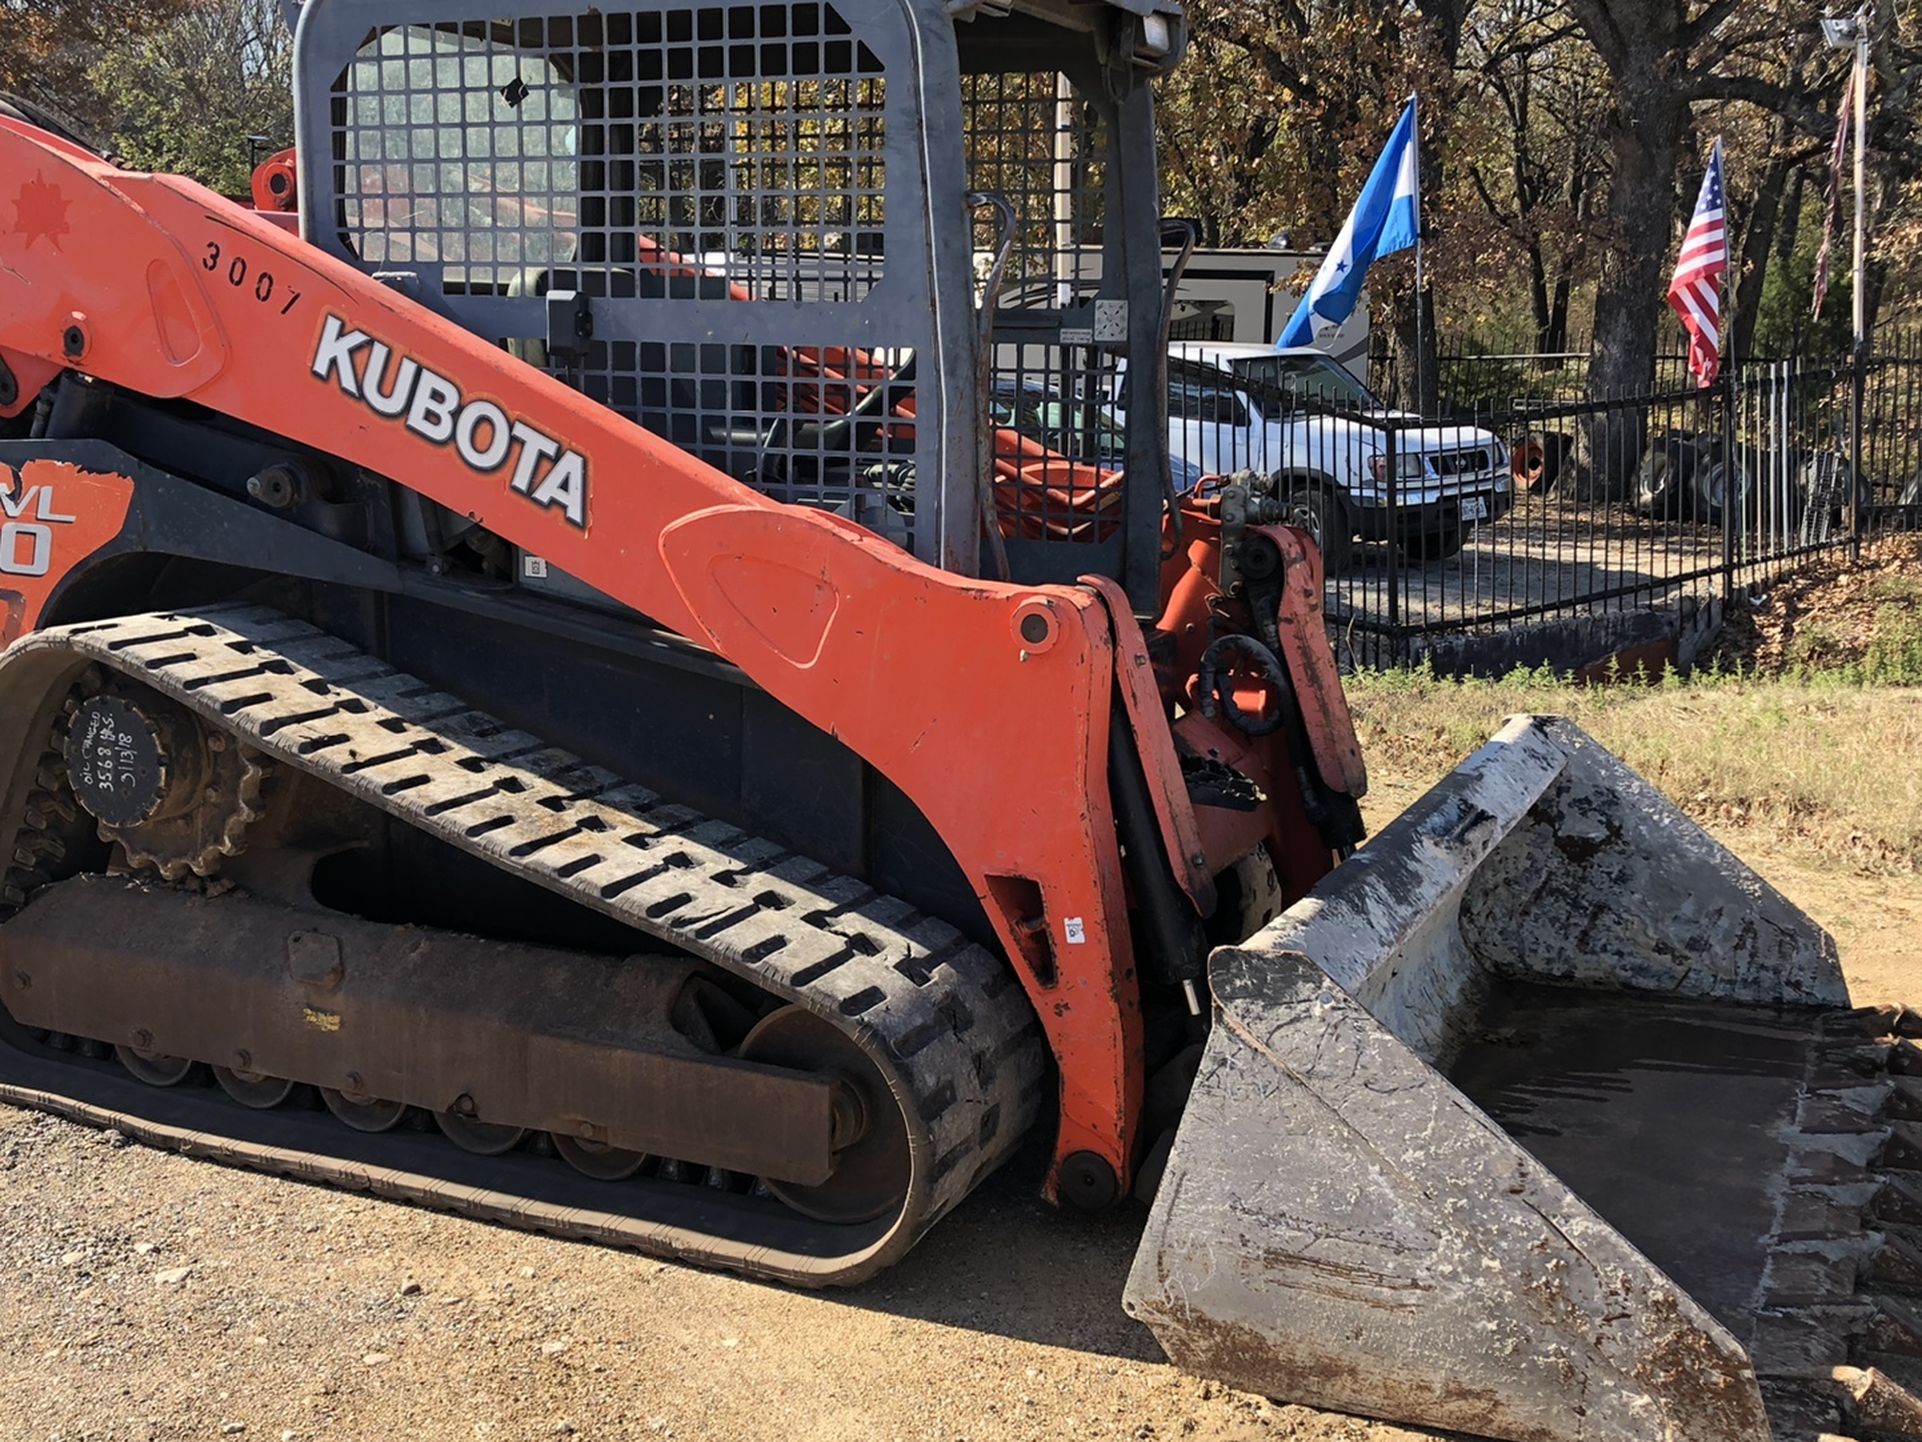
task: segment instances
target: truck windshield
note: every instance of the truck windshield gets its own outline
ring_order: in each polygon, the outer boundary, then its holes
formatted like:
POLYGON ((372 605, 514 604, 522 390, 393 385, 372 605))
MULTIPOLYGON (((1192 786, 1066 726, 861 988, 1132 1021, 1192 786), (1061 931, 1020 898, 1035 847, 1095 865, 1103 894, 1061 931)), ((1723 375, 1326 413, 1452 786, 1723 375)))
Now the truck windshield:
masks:
POLYGON ((1234 372, 1256 384, 1285 392, 1311 404, 1361 410, 1377 409, 1380 403, 1348 371, 1332 361, 1321 357, 1275 355, 1231 359, 1229 363, 1234 372))

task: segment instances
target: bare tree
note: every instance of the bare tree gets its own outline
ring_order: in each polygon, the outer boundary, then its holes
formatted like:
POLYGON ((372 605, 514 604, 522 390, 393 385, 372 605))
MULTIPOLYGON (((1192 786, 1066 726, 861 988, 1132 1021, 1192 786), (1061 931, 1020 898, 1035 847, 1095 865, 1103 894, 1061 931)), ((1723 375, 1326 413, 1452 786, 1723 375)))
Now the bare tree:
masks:
POLYGON ((1534 349, 1548 354, 1567 350, 1574 286, 1584 267, 1592 218, 1608 181, 1599 125, 1604 99, 1602 77, 1563 0, 1522 0, 1498 7, 1470 33, 1462 63, 1470 83, 1493 104, 1491 135, 1483 148, 1466 152, 1463 168, 1476 197, 1508 243, 1519 247, 1525 258, 1534 349))

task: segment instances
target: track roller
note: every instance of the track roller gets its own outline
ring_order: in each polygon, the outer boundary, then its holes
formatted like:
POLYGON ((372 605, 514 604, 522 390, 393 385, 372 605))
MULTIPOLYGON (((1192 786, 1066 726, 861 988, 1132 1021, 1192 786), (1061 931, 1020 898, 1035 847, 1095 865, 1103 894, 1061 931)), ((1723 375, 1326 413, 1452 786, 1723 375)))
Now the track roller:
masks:
POLYGON ((610 1146, 606 1143, 554 1133, 550 1137, 556 1153, 572 1167, 583 1175, 602 1181, 618 1181, 627 1179, 639 1171, 648 1159, 644 1153, 610 1146))
POLYGON ((287 1101, 298 1085, 292 1080, 229 1067, 216 1066, 211 1069, 217 1083, 226 1094, 245 1107, 261 1110, 273 1109, 287 1101))
POLYGON ((355 1130, 370 1133, 386 1132, 398 1126, 405 1116, 408 1109, 405 1103, 387 1100, 360 1093, 333 1088, 321 1088, 321 1097, 328 1110, 345 1125, 355 1130))
POLYGON ((530 1134, 527 1128, 485 1122, 455 1110, 435 1113, 435 1121, 444 1135, 463 1150, 482 1156, 504 1155, 521 1145, 530 1134))
POLYGON ((196 1063, 189 1059, 135 1047, 122 1045, 114 1048, 115 1055, 124 1067, 139 1080, 155 1087, 169 1087, 179 1085, 191 1075, 196 1063))

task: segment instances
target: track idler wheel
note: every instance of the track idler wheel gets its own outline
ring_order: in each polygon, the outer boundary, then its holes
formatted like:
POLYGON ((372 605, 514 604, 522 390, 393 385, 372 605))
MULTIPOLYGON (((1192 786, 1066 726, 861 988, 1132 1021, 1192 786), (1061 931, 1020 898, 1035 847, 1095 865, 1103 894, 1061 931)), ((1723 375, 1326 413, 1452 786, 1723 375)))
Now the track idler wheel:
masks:
POLYGON ((742 1042, 738 1055, 746 1061, 838 1074, 841 1080, 835 1107, 836 1169, 826 1182, 811 1187, 762 1177, 768 1192, 802 1215, 827 1223, 852 1224, 869 1221, 899 1207, 907 1191, 913 1162, 906 1124, 884 1078, 856 1040, 829 1021, 800 1005, 787 1005, 763 1018, 742 1042))

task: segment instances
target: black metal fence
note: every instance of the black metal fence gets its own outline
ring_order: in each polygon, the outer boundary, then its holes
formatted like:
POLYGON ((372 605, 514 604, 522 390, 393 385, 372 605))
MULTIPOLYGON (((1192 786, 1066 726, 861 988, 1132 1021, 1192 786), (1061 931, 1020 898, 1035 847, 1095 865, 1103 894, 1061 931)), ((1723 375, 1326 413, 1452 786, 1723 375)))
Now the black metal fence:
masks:
POLYGON ((1922 524, 1922 336, 1897 336, 1880 345, 1859 376, 1846 359, 1750 361, 1701 389, 1672 365, 1646 393, 1589 398, 1583 357, 1524 358, 1522 383, 1463 395, 1439 418, 1393 413, 1333 362, 1250 346, 1176 345, 1170 364, 1169 424, 1176 466, 1258 518, 1288 519, 1317 533, 1327 562, 1326 616, 1345 664, 1403 666, 1429 656, 1441 669, 1505 670, 1514 665, 1567 664, 1698 631, 1726 598, 1809 555, 1922 524))

